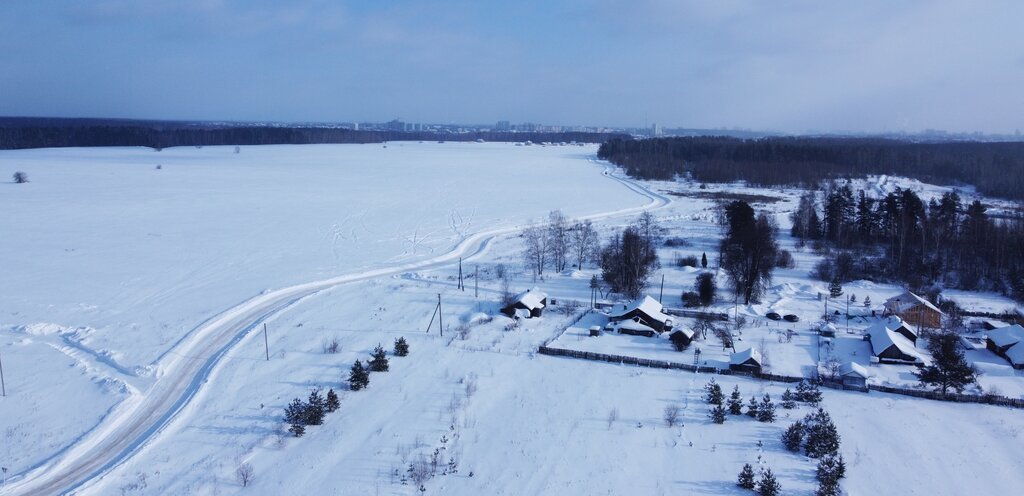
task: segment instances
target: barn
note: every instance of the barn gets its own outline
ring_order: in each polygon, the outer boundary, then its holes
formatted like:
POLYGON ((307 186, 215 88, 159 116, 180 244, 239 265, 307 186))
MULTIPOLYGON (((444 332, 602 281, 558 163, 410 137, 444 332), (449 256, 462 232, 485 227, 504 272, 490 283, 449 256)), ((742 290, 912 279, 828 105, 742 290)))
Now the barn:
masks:
POLYGON ((762 358, 760 353, 754 348, 747 349, 730 355, 730 363, 729 368, 732 370, 747 372, 760 373, 762 369, 762 358))
POLYGON ((941 327, 943 312, 927 300, 909 291, 908 291, 889 299, 884 303, 885 315, 897 316, 907 323, 923 327, 936 329, 941 327))
POLYGON ((547 295, 535 287, 516 295, 511 303, 502 308, 501 312, 510 317, 528 318, 541 316, 543 311, 547 304, 547 295))
POLYGON ((924 361, 924 357, 916 348, 914 343, 904 335, 888 327, 884 320, 867 329, 866 334, 871 345, 873 355, 882 363, 899 363, 910 364, 924 361))
POLYGON ((642 323, 635 320, 623 320, 621 321, 609 322, 605 328, 609 331, 614 331, 622 334, 652 337, 656 335, 657 333, 654 329, 642 323))
POLYGON ((609 315, 609 320, 614 323, 630 320, 650 328, 659 333, 672 330, 672 320, 670 316, 665 313, 662 305, 656 300, 647 295, 624 306, 620 309, 613 309, 609 315))
POLYGON ((987 348, 1008 361, 1014 369, 1024 369, 1024 327, 1018 324, 1002 327, 988 331, 986 342, 987 348))

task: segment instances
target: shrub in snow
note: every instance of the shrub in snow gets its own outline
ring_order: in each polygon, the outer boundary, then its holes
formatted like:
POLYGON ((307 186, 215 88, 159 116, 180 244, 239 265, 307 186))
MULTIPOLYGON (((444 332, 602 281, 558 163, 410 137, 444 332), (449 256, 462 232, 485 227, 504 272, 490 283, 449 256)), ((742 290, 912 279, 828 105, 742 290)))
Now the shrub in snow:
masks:
POLYGON ((335 392, 332 387, 328 392, 326 396, 326 412, 333 412, 337 410, 340 406, 340 400, 335 392))
POLYGON ((664 410, 664 419, 668 427, 674 427, 678 423, 680 414, 680 407, 677 405, 667 405, 664 410))
POLYGON ((389 370, 388 360, 384 350, 380 344, 378 344, 373 353, 372 358, 369 362, 369 367, 371 371, 378 372, 385 372, 389 370))
POLYGON ((12 179, 14 183, 20 184, 29 182, 28 177, 26 173, 21 171, 18 171, 13 174, 12 179))
POLYGON ((296 437, 300 437, 304 435, 305 431, 305 426, 302 424, 293 424, 289 427, 288 431, 296 437))
POLYGON ((695 279, 695 291, 699 296, 699 304, 702 306, 710 306, 714 301, 717 289, 716 279, 713 273, 709 272, 703 272, 695 279))
POLYGON ((758 418, 759 403, 754 395, 752 396, 748 402, 747 411, 747 415, 753 418, 758 418))
POLYGON ((713 378, 704 386, 705 392, 704 399, 709 404, 722 405, 724 399, 724 395, 719 384, 713 378))
POLYGON ((766 393, 763 398, 757 412, 757 419, 762 422, 767 422, 769 423, 774 422, 776 414, 774 405, 769 395, 766 393))
POLYGON ((745 489, 755 489, 755 475, 751 466, 748 462, 743 467, 738 476, 737 485, 745 489))
POLYGON ((404 337, 400 337, 395 341, 394 348, 394 352, 396 356, 404 357, 408 355, 409 351, 409 346, 404 337))
POLYGON ((683 306, 689 308, 694 308, 700 306, 700 298, 698 293, 690 291, 686 291, 688 292, 683 292, 681 298, 682 298, 683 306))
POLYGON ((782 396, 782 407, 785 409, 793 409, 796 405, 794 399, 795 399, 794 395, 788 387, 784 392, 782 396))
POLYGON ((776 496, 780 494, 781 490, 781 486, 776 479, 770 468, 764 470, 757 484, 757 493, 761 496, 776 496))
POLYGON ((821 402, 822 395, 816 384, 804 380, 798 383, 796 390, 796 400, 815 405, 821 402))
POLYGON ((358 391, 368 386, 369 380, 369 375, 360 360, 356 360, 353 365, 350 372, 349 381, 350 389, 354 391, 358 391))
POLYGON ((726 419, 726 410, 724 406, 720 405, 716 405, 710 410, 709 416, 715 424, 723 424, 726 419))
POLYGON ((798 421, 794 423, 783 432, 781 439, 786 449, 792 452, 799 452, 803 443, 804 427, 802 422, 798 421))
POLYGON ((742 415, 742 398, 737 384, 734 389, 730 395, 728 402, 728 410, 730 414, 735 415, 742 415))
POLYGON ((247 487, 248 484, 253 480, 254 476, 254 470, 253 466, 249 463, 242 463, 236 470, 235 474, 238 481, 243 487, 247 487))

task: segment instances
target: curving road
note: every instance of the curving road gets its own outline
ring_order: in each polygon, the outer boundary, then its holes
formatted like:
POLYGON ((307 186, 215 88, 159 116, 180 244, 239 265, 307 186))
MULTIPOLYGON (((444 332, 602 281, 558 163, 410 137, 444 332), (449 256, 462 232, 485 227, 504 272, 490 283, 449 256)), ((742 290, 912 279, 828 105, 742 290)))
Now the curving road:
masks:
MULTIPOLYGON (((259 295, 210 319, 175 348, 159 367, 159 376, 149 390, 122 403, 95 429, 70 448, 57 460, 10 480, 0 494, 9 495, 42 495, 71 493, 125 461, 166 427, 195 396, 224 355, 267 318, 289 307, 299 300, 338 285, 411 271, 438 268, 451 264, 459 258, 470 258, 484 251, 492 240, 501 235, 519 231, 518 226, 477 233, 466 238, 445 254, 425 261, 357 273, 289 287, 259 295)), ((613 175, 611 169, 605 167, 604 176, 651 200, 647 205, 586 216, 581 219, 596 220, 628 215, 663 207, 672 202, 668 197, 651 191, 631 180, 613 175)))

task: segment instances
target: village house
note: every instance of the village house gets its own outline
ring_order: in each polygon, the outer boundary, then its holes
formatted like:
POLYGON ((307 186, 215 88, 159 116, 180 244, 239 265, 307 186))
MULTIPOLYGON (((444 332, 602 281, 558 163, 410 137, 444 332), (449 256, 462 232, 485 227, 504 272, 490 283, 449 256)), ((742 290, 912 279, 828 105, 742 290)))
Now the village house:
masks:
POLYGON ((1021 325, 1016 324, 991 330, 987 334, 986 344, 987 348, 1008 361, 1014 369, 1024 369, 1024 329, 1021 325))
POLYGON ((851 362, 847 362, 842 365, 838 374, 843 386, 847 388, 862 390, 866 390, 868 386, 866 382, 869 376, 867 369, 857 363, 851 362))
POLYGON ((730 360, 729 369, 744 372, 760 373, 763 365, 762 357, 759 351, 751 347, 747 349, 730 355, 730 360))
POLYGON ((915 348, 915 342, 910 340, 906 335, 889 327, 887 321, 881 321, 867 329, 866 334, 871 345, 873 355, 882 363, 899 363, 910 364, 924 361, 924 356, 915 348))
POLYGON ((658 301, 647 295, 617 309, 613 308, 609 315, 609 320, 621 330, 623 321, 632 321, 658 333, 671 331, 673 326, 671 317, 664 312, 663 307, 658 301))
POLYGON ((889 299, 884 304, 884 316, 892 315, 900 317, 903 321, 916 326, 937 329, 941 327, 942 323, 943 312, 927 300, 911 292, 908 291, 889 299))
POLYGON ((510 317, 515 318, 522 318, 541 317, 548 300, 546 294, 534 287, 516 295, 511 303, 501 309, 501 312, 510 317))

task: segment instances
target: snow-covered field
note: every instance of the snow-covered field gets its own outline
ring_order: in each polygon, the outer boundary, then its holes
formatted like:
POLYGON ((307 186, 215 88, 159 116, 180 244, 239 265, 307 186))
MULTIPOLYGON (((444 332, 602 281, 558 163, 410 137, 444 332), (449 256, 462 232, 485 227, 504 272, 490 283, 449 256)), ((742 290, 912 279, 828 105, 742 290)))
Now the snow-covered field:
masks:
MULTIPOLYGON (((744 462, 772 467, 787 494, 813 494, 815 462, 782 449, 779 433, 810 410, 805 406, 772 425, 744 417, 713 425, 699 396, 709 375, 647 369, 537 355, 536 347, 550 340, 563 347, 630 348, 630 354, 690 362, 693 353, 675 353, 666 339, 562 334, 580 312, 565 301, 587 301, 593 267, 532 279, 521 267, 517 237, 500 234, 466 253, 465 272, 481 274, 458 291, 454 262, 414 267, 448 251, 468 236, 539 220, 556 207, 570 216, 612 214, 659 203, 603 173, 591 147, 517 147, 510 144, 392 143, 382 145, 282 146, 231 148, 36 150, 0 153, 0 175, 25 169, 33 183, 3 188, 0 254, 8 264, 0 290, 0 344, 9 396, 0 400, 1 462, 16 475, 48 463, 102 420, 151 395, 182 361, 211 358, 187 353, 235 305, 288 286, 379 269, 378 274, 307 295, 268 317, 267 361, 262 332, 247 332, 208 372, 178 414, 102 476, 81 488, 82 494, 418 494, 418 488, 401 482, 408 465, 439 450, 443 467, 423 487, 431 494, 744 494, 733 482, 744 462), (341 408, 301 438, 288 436, 282 423, 283 406, 317 386, 341 391, 341 408), (497 311, 499 263, 511 276, 513 291, 539 286, 561 302, 515 328, 497 311), (411 342, 410 357, 391 357, 391 371, 373 374, 367 391, 348 391, 344 383, 353 360, 366 358, 379 342, 388 350, 399 335, 411 342), (440 293, 444 301, 445 336, 425 332, 440 293), (666 427, 661 414, 667 405, 681 406, 683 427, 666 427), (234 472, 243 463, 252 464, 256 478, 242 489, 234 472), (457 461, 457 474, 440 475, 450 459, 457 461), (335 339, 340 351, 326 354, 323 346, 335 339)), ((999 407, 943 403, 884 394, 826 391, 824 404, 837 422, 849 468, 844 487, 849 494, 982 494, 1006 493, 1024 484, 1019 455, 1024 424, 1019 411, 999 407)), ((798 265, 778 272, 768 296, 759 304, 735 306, 726 292, 713 310, 745 315, 750 322, 736 348, 765 344, 774 373, 810 375, 819 347, 809 330, 822 313, 827 286, 806 276, 818 257, 795 249, 787 235, 781 239, 798 265), (767 311, 800 315, 796 324, 765 321, 767 311), (777 332, 790 328, 798 332, 791 342, 778 342, 777 332)), ((653 212, 671 236, 685 239, 689 246, 661 248, 662 267, 652 280, 655 296, 665 275, 664 302, 677 307, 699 271, 672 266, 672 256, 716 253, 715 202, 708 198, 683 197, 653 212)), ((986 372, 982 379, 1009 396, 1024 394, 1024 378, 985 349, 968 353, 986 372)), ((743 192, 780 198, 757 206, 774 212, 784 232, 798 191, 749 189, 743 192)), ((784 386, 718 375, 725 389, 778 398, 784 386)), ((862 281, 845 289, 878 305, 902 288, 862 281)), ((868 360, 841 323, 836 352, 868 360)), ((898 382, 909 367, 874 366, 875 382, 898 382)), ((600 219, 602 236, 631 222, 636 212, 600 219)), ((657 182, 644 185, 662 193, 696 191, 696 184, 657 182)), ((1003 308, 1009 302, 965 292, 955 298, 1003 308)), ((702 346, 707 361, 728 360, 711 336, 702 346)), ((883 177, 875 182, 883 190, 902 180, 883 177)), ((866 318, 849 324, 855 331, 866 327, 866 318)))

